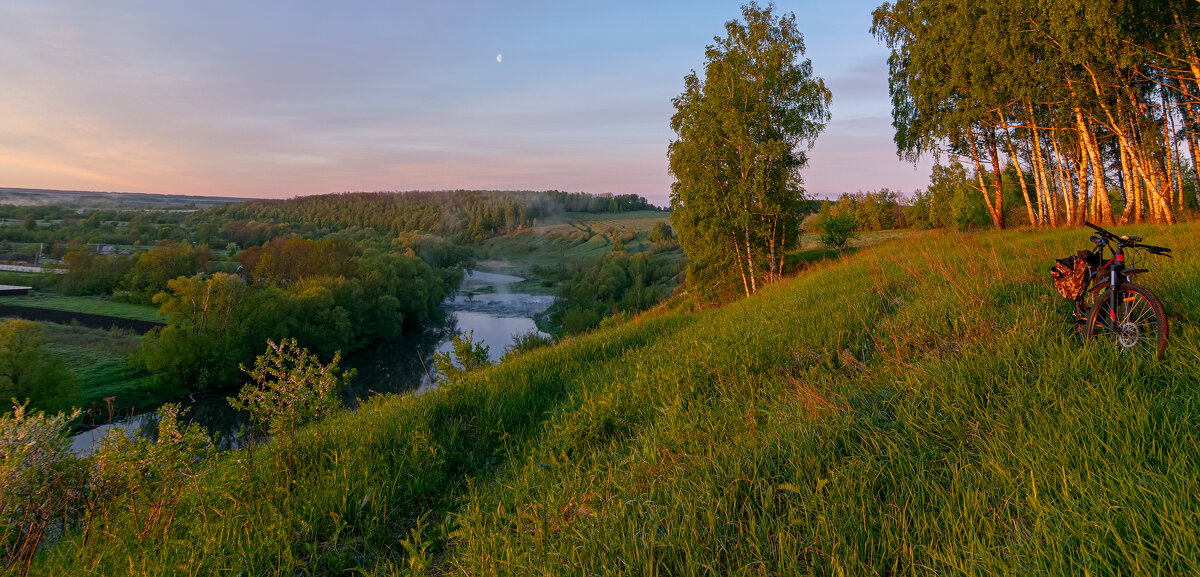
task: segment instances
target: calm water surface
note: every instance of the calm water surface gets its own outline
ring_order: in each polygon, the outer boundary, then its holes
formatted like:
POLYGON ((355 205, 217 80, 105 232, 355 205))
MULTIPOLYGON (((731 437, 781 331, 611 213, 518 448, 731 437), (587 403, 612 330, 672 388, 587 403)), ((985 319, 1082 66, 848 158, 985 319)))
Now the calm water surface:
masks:
MULTIPOLYGON (((438 330, 427 330, 392 341, 380 342, 346 357, 341 364, 345 368, 355 368, 358 372, 341 394, 345 406, 354 409, 363 401, 377 394, 419 391, 431 386, 432 356, 436 351, 450 351, 452 337, 456 331, 464 333, 473 332, 474 339, 488 347, 494 362, 513 344, 515 335, 537 330, 532 317, 546 310, 553 303, 554 297, 513 293, 508 290, 509 286, 524 279, 510 275, 473 271, 464 278, 459 295, 443 304, 448 313, 448 326, 438 330)), ((247 442, 246 431, 250 426, 245 414, 231 408, 225 398, 237 392, 228 391, 212 395, 191 397, 178 402, 188 409, 187 420, 198 423, 216 435, 220 449, 225 450, 242 446, 247 442)), ((156 436, 157 417, 154 411, 110 419, 104 417, 95 428, 73 436, 73 451, 85 452, 111 428, 121 426, 149 438, 156 436)))

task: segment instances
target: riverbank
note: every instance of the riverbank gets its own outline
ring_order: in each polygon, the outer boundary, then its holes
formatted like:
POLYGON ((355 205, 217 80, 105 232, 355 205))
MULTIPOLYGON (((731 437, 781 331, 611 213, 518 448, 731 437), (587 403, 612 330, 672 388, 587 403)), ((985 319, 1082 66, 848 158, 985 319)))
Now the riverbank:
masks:
MULTIPOLYGON (((448 314, 447 324, 409 333, 398 339, 379 342, 344 357, 342 369, 355 369, 356 375, 341 392, 344 407, 353 409, 376 395, 429 389, 435 378, 432 356, 435 351, 449 351, 454 332, 473 332, 475 341, 489 347, 492 361, 497 361, 512 344, 514 336, 536 330, 532 317, 544 311, 554 301, 553 297, 508 292, 510 287, 524 280, 520 277, 473 270, 465 276, 457 296, 442 303, 448 314)), ((155 433, 155 408, 164 402, 175 402, 188 411, 185 420, 199 424, 217 436, 221 451, 246 445, 251 424, 246 415, 231 408, 226 399, 237 394, 238 386, 229 389, 192 394, 181 397, 153 398, 145 389, 117 391, 103 397, 93 395, 89 399, 89 413, 84 416, 82 429, 73 438, 73 449, 79 453, 97 441, 113 426, 122 426, 151 438, 155 433), (134 403, 125 402, 131 391, 137 396, 134 403), (108 396, 121 399, 108 403, 101 402, 108 396)), ((68 326, 50 332, 55 335, 70 331, 68 326)), ((86 329, 75 328, 76 333, 86 329)))

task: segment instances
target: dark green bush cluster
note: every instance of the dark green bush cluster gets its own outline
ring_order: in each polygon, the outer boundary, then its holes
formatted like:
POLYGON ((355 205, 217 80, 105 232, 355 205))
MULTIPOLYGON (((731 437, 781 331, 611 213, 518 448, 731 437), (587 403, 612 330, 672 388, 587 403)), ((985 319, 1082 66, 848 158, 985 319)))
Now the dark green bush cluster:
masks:
POLYGON ((560 287, 557 301, 547 312, 549 319, 569 334, 579 333, 597 325, 605 316, 624 311, 641 311, 655 305, 671 293, 678 281, 684 264, 667 254, 640 254, 612 253, 602 257, 589 266, 577 272, 560 287))
POLYGON ((335 352, 356 350, 374 341, 398 337, 406 327, 412 328, 438 319, 449 282, 457 282, 456 278, 447 279, 417 257, 378 252, 339 256, 337 263, 325 260, 333 249, 317 250, 321 242, 295 238, 266 248, 258 257, 250 283, 235 275, 221 273, 180 277, 169 282, 168 289, 154 297, 169 324, 148 334, 134 362, 154 374, 156 386, 197 390, 235 385, 240 377, 237 366, 249 363, 267 339, 293 338, 323 359, 331 359, 335 352), (311 255, 301 256, 305 247, 315 250, 311 255))

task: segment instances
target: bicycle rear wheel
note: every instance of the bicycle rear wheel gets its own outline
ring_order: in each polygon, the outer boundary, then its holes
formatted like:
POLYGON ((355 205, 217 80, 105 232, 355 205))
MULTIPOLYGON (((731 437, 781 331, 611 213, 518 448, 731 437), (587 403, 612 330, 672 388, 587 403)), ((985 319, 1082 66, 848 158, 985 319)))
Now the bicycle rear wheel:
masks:
POLYGON ((1084 335, 1086 340, 1094 339, 1101 343, 1108 343, 1120 352, 1148 359, 1161 359, 1167 345, 1169 328, 1165 314, 1159 301, 1148 289, 1132 283, 1123 283, 1118 285, 1115 291, 1116 299, 1111 299, 1108 291, 1098 295, 1087 318, 1084 335), (1115 301, 1115 306, 1110 306, 1110 299, 1115 301))

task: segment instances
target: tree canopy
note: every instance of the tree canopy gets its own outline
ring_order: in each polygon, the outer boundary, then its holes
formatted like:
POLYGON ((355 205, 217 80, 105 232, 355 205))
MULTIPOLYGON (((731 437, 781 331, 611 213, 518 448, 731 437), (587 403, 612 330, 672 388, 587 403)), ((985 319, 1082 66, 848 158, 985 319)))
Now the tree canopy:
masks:
POLYGON ((965 3, 958 0, 896 0, 875 10, 872 32, 892 49, 888 70, 898 155, 908 159, 944 151, 975 166, 975 186, 995 227, 1005 227, 1005 165, 1014 165, 1028 223, 1047 226, 1092 221, 1172 222, 1193 200, 1185 197, 1184 166, 1178 150, 1185 141, 1195 167, 1200 123, 1200 63, 1196 51, 1200 3, 1182 0, 1123 0, 1112 2, 1067 2, 1060 0, 1001 0, 985 3, 965 3))
POLYGON ((829 118, 830 93, 821 79, 812 75, 811 61, 804 58, 804 43, 793 13, 777 17, 772 6, 764 8, 753 2, 742 7, 742 19, 725 23, 726 37, 716 37, 706 51, 703 78, 693 71, 684 78, 684 92, 675 99, 671 127, 678 137, 669 146, 670 171, 674 178, 671 193, 672 222, 689 260, 689 285, 703 293, 721 293, 740 288, 748 295, 780 276, 784 250, 799 238, 800 207, 805 198, 800 171, 807 165, 807 152, 829 118))

